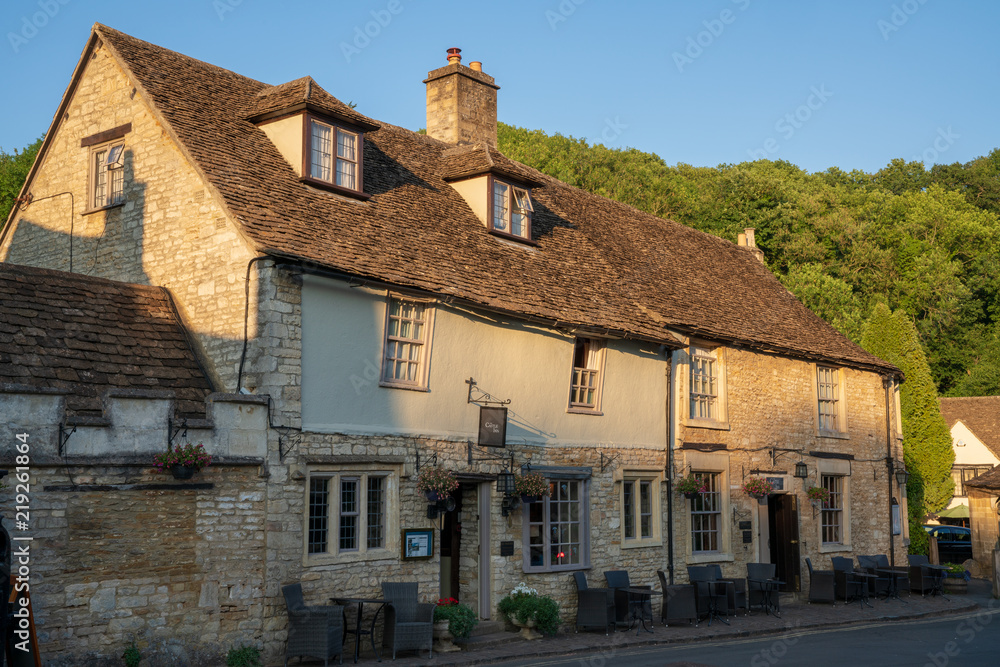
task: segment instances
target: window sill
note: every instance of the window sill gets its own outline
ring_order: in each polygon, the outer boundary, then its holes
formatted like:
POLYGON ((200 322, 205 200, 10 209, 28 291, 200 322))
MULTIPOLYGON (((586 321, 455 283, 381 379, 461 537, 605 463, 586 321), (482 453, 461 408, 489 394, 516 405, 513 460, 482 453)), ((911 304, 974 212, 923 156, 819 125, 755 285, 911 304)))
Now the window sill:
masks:
POLYGON ((81 215, 88 215, 101 212, 123 207, 127 202, 123 201, 118 203, 96 208, 89 209, 82 212, 81 215))
POLYGON ((499 238, 516 242, 522 244, 537 247, 539 244, 529 238, 515 235, 489 228, 488 233, 499 238))
POLYGON ((363 201, 367 201, 372 196, 362 191, 355 190, 317 179, 309 177, 300 177, 300 182, 304 184, 313 186, 325 190, 363 201))
POLYGON ((826 544, 821 544, 819 548, 819 553, 832 553, 851 552, 852 548, 850 544, 830 543, 826 544))
POLYGON ((303 560, 303 567, 327 566, 333 564, 379 561, 399 561, 399 552, 392 549, 374 549, 361 552, 351 552, 306 554, 303 560))
POLYGON ((686 426, 693 428, 701 428, 719 430, 730 430, 730 425, 728 421, 723 422, 723 421, 689 418, 686 423, 686 426))
POLYGON ((568 572, 586 570, 591 569, 591 565, 589 563, 585 564, 581 564, 568 566, 548 567, 550 568, 522 566, 522 571, 527 574, 539 574, 559 572, 568 572))
POLYGON ((834 431, 828 431, 818 430, 816 433, 817 437, 829 438, 842 439, 850 439, 850 435, 846 432, 834 431))
POLYGON ((386 381, 380 381, 379 384, 380 387, 396 389, 401 389, 422 392, 430 392, 429 387, 425 386, 397 383, 386 381))
POLYGON ((643 540, 637 540, 633 539, 629 540, 623 539, 620 545, 622 549, 632 549, 652 547, 662 547, 662 539, 658 538, 647 538, 643 540))
POLYGON ((591 409, 579 407, 571 407, 567 409, 567 413, 572 414, 579 414, 595 416, 602 416, 604 415, 603 411, 595 409, 591 409))
POLYGON ((713 552, 707 553, 694 553, 689 556, 687 560, 687 564, 698 564, 724 562, 734 562, 735 560, 733 553, 713 552))

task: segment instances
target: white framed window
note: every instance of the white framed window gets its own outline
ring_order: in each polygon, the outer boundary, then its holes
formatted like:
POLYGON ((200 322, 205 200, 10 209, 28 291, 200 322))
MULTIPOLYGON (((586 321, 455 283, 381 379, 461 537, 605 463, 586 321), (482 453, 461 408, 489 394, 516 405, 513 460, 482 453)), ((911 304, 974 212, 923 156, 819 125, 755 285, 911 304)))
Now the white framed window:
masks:
POLYGON ((847 423, 845 393, 845 379, 843 369, 816 365, 816 389, 818 434, 835 437, 847 437, 847 423))
POLYGON ((531 219, 533 211, 533 206, 529 190, 497 179, 492 179, 492 200, 490 229, 496 232, 527 240, 531 240, 531 219))
POLYGON ((691 549, 693 554, 708 553, 716 553, 722 551, 722 508, 723 504, 722 481, 722 474, 718 472, 704 471, 692 471, 693 475, 704 483, 707 489, 691 501, 691 549))
POLYGON ((704 344, 692 343, 689 349, 689 384, 688 388, 689 398, 688 424, 692 426, 722 429, 728 428, 728 416, 726 396, 725 351, 723 347, 712 347, 704 344))
POLYGON ((583 412, 591 414, 600 414, 605 350, 605 342, 598 339, 588 338, 577 338, 574 343, 569 406, 570 412, 583 412))
POLYGON ((398 551, 398 541, 390 528, 396 524, 396 486, 397 470, 366 470, 351 468, 339 470, 312 470, 307 480, 307 504, 306 557, 308 562, 326 556, 361 556, 391 557, 393 550, 398 551))
POLYGON ((528 505, 523 523, 523 538, 525 546, 523 568, 525 572, 539 572, 573 570, 589 567, 589 479, 557 477, 558 473, 549 474, 549 496, 528 505))
POLYGON ((124 203, 124 142, 117 141, 93 147, 90 152, 90 191, 88 209, 100 209, 118 205, 124 203))
POLYGON ((635 471, 625 471, 621 483, 622 533, 622 548, 660 545, 660 485, 662 475, 649 472, 635 471))
POLYGON ((821 540, 823 544, 843 544, 844 536, 844 477, 839 475, 821 475, 821 485, 829 492, 829 499, 824 501, 821 516, 821 540))
POLYGON ((385 332, 382 376, 381 385, 386 386, 414 389, 427 389, 433 310, 429 302, 401 298, 390 295, 387 306, 385 332))
POLYGON ((310 179, 356 192, 362 192, 362 133, 328 122, 321 121, 310 116, 308 120, 308 138, 306 155, 307 173, 310 179))

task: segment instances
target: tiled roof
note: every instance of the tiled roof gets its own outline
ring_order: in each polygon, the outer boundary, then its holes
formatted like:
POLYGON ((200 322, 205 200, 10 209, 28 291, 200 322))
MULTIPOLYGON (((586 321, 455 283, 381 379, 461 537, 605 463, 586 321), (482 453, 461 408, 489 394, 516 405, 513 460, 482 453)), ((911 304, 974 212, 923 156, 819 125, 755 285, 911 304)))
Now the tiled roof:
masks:
POLYGON ((0 383, 59 389, 68 392, 67 406, 72 414, 100 416, 102 395, 109 389, 171 390, 175 393, 177 412, 184 416, 205 417, 205 398, 212 388, 191 349, 168 293, 161 288, 122 283, 65 272, 0 263, 0 383))
POLYGON ((492 173, 511 177, 527 185, 535 187, 544 185, 536 179, 536 171, 506 157, 496 148, 484 143, 461 145, 445 149, 442 153, 440 161, 440 175, 446 182, 488 173, 492 173))
POLYGON ((267 87, 261 90, 249 100, 245 114, 245 118, 256 118, 274 112, 296 107, 303 104, 353 123, 367 129, 378 129, 379 125, 331 95, 316 83, 312 78, 307 76, 280 85, 267 87))
POLYGON ((364 136, 364 190, 372 197, 364 203, 301 184, 295 173, 265 134, 233 109, 249 109, 269 86, 98 25, 94 30, 119 58, 214 188, 260 252, 309 261, 343 273, 460 299, 467 304, 589 329, 676 345, 667 328, 746 345, 753 348, 898 373, 897 369, 850 342, 799 303, 750 252, 731 243, 563 184, 533 169, 505 158, 496 149, 461 148, 388 124, 364 136), (536 212, 532 223, 534 248, 491 237, 462 197, 444 180, 474 173, 488 163, 537 183, 532 193, 536 212))
POLYGON ((960 420, 996 456, 1000 459, 1000 396, 982 397, 939 398, 941 413, 950 427, 960 420))
POLYGON ((992 491, 996 492, 1000 491, 1000 466, 995 466, 993 469, 978 476, 972 480, 965 482, 965 486, 981 489, 987 491, 992 491))

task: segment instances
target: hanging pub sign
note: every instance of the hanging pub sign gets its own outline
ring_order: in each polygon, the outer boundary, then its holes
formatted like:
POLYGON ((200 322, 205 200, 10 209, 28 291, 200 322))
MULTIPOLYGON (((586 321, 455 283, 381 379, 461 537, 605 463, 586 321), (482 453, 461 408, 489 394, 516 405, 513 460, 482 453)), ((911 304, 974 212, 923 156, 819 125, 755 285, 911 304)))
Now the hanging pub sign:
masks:
POLYGON ((507 407, 492 407, 480 406, 480 416, 478 445, 486 447, 505 447, 507 419, 507 407))

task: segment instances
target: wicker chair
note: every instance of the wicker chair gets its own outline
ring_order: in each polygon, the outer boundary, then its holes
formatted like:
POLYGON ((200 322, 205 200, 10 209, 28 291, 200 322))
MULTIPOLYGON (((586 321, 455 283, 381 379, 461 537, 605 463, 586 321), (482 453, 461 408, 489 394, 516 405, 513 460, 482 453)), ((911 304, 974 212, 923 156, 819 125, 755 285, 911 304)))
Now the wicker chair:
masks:
POLYGON ((888 595, 891 587, 891 579, 888 573, 875 571, 880 568, 877 558, 873 556, 863 555, 857 555, 858 568, 864 571, 875 576, 869 579, 869 593, 875 595, 883 594, 888 595))
POLYGON ((305 606, 301 585, 297 583, 281 587, 288 611, 289 623, 285 662, 287 667, 289 657, 309 657, 322 659, 325 666, 333 656, 338 656, 343 663, 343 607, 338 605, 318 606, 305 606))
POLYGON ((667 584, 665 573, 661 570, 657 570, 663 596, 661 610, 661 621, 666 626, 673 622, 684 620, 690 623, 694 622, 697 626, 698 616, 695 594, 695 588, 693 584, 674 585, 672 586, 667 584))
POLYGON ((382 582, 383 598, 387 601, 383 639, 383 647, 391 647, 394 660, 398 650, 428 648, 428 658, 432 657, 433 631, 433 616, 435 605, 431 603, 419 603, 417 598, 418 586, 416 582, 382 582))
POLYGON ((876 554, 868 557, 874 562, 874 567, 884 572, 886 577, 890 571, 895 583, 897 593, 905 590, 909 596, 910 590, 908 568, 897 566, 891 568, 888 557, 884 554, 876 554))
POLYGON ((832 557, 831 561, 835 575, 835 597, 847 601, 852 601, 864 598, 864 587, 868 584, 865 580, 857 576, 854 572, 852 559, 845 557, 832 557))
POLYGON ((616 623, 614 591, 608 588, 589 588, 584 572, 573 572, 577 588, 578 602, 576 622, 576 630, 587 627, 602 627, 608 635, 608 628, 614 631, 616 623))
POLYGON ((728 612, 736 616, 738 608, 743 608, 746 616, 749 614, 749 607, 747 591, 747 582, 745 578, 727 578, 722 576, 721 566, 717 564, 706 565, 714 572, 717 581, 731 582, 733 586, 729 591, 727 603, 728 612))
POLYGON ((933 594, 940 594, 943 587, 944 571, 929 566, 928 556, 920 555, 908 555, 910 590, 918 590, 922 596, 929 590, 933 594))
MULTIPOLYGON (((604 572, 608 587, 614 590, 615 607, 616 613, 615 618, 616 624, 629 625, 629 595, 623 590, 631 587, 628 572, 624 570, 613 570, 604 572)), ((652 618, 650 598, 645 598, 642 602, 641 613, 648 618, 652 618)), ((635 588, 651 588, 651 586, 635 586, 635 588)))
POLYGON ((836 600, 836 589, 835 584, 836 574, 834 570, 814 570, 810 558, 805 558, 810 575, 809 594, 809 602, 831 602, 835 604, 836 600))

